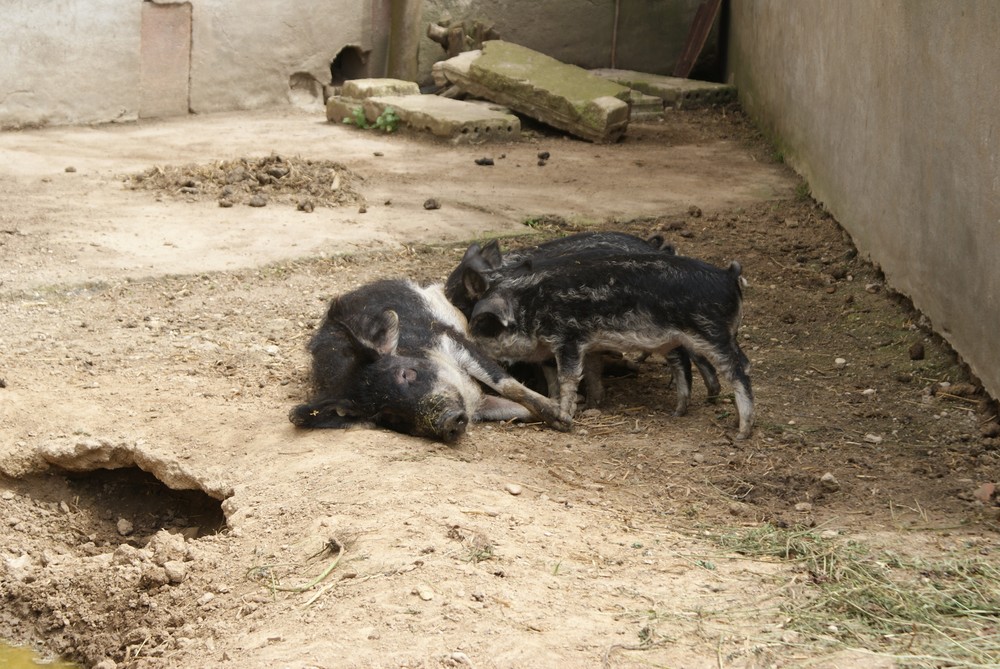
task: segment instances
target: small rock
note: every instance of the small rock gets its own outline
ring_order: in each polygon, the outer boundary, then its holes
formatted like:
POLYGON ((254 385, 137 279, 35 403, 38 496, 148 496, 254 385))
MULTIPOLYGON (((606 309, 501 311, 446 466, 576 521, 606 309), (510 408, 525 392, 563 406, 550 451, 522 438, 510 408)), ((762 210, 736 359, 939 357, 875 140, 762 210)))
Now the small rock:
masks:
POLYGON ((839 357, 834 360, 834 365, 837 370, 846 368, 847 363, 846 359, 842 358, 843 357, 839 357))
POLYGON ((877 391, 875 389, 869 388, 862 391, 862 395, 870 399, 874 397, 877 391))
POLYGON ((484 157, 475 160, 475 164, 481 166, 494 166, 494 161, 492 158, 484 157))
POLYGON ((64 169, 66 173, 74 173, 78 170, 73 166, 68 166, 64 169))
POLYGON ((704 463, 705 459, 705 455, 704 454, 699 452, 700 453, 695 453, 693 456, 693 461, 698 464, 700 464, 704 463))
POLYGON ((203 607, 213 601, 215 597, 214 593, 209 592, 205 592, 197 601, 198 605, 203 607))
POLYGON ((108 659, 106 658, 94 665, 94 669, 117 669, 118 665, 114 660, 108 659))
POLYGON ((275 356, 279 353, 280 349, 277 345, 272 344, 265 347, 265 353, 270 356, 275 356))
POLYGON ((802 502, 795 504, 794 509, 799 512, 808 512, 812 510, 812 504, 808 502, 802 502))
POLYGON ((429 601, 433 599, 434 593, 432 589, 428 586, 422 584, 415 589, 414 593, 418 595, 422 601, 429 601))
POLYGON ((522 488, 519 484, 509 483, 505 485, 505 490, 510 494, 514 496, 519 496, 522 492, 522 488))
POLYGON ((383 157, 384 155, 384 153, 380 151, 376 151, 372 154, 376 157, 383 157))
POLYGON ((423 204, 424 209, 429 210, 433 210, 440 209, 441 205, 439 201, 433 198, 428 198, 423 204))
POLYGON ((62 499, 59 503, 59 507, 62 512, 67 514, 70 513, 70 508, 68 504, 63 500, 62 499))
POLYGON ((546 151, 540 151, 542 152, 538 152, 537 157, 539 160, 546 161, 550 158, 550 152, 546 151))
POLYGON ((132 523, 125 518, 119 518, 116 525, 118 533, 123 536, 127 536, 132 533, 134 528, 132 523))
POLYGON ((162 566, 166 574, 168 581, 173 584, 177 584, 183 582, 187 575, 187 566, 184 562, 176 561, 168 561, 162 566))
POLYGON ((840 483, 832 473, 826 472, 820 479, 820 485, 823 490, 830 492, 837 492, 840 488, 840 483))
POLYGON ((314 211, 314 207, 313 203, 309 200, 300 201, 297 205, 297 210, 307 213, 311 213, 314 211))
POLYGON ((1000 435, 1000 423, 996 422, 991 422, 982 428, 982 437, 989 439, 994 438, 1000 435))
POLYGON ((831 529, 827 529, 820 533, 820 537, 823 539, 830 540, 834 539, 839 535, 839 531, 831 529))
POLYGON ((912 344, 909 348, 909 358, 912 360, 923 360, 925 356, 925 349, 923 343, 918 341, 912 344))
POLYGON ((7 501, 11 500, 15 498, 15 493, 12 491, 7 490, 9 491, 4 491, 2 495, 0 495, 0 499, 7 501))
POLYGON ((865 288, 866 292, 874 294, 879 292, 881 289, 881 285, 877 283, 869 283, 871 284, 866 284, 865 288))
POLYGON ((367 207, 364 205, 360 205, 358 211, 359 214, 363 214, 367 213, 367 207))
POLYGON ((984 505, 989 504, 996 493, 996 484, 992 483, 983 483, 975 492, 973 497, 984 504, 984 505))
POLYGON ((249 206, 254 207, 263 207, 267 205, 267 199, 263 195, 257 194, 252 197, 248 202, 249 206))
POLYGON ((872 444, 881 444, 884 438, 882 436, 871 433, 866 433, 863 438, 864 442, 872 444))
POLYGON ((220 198, 218 202, 219 207, 224 208, 230 208, 234 206, 234 202, 226 198, 220 198))
POLYGON ((688 208, 688 215, 694 218, 700 218, 702 215, 702 210, 698 207, 693 205, 688 208))

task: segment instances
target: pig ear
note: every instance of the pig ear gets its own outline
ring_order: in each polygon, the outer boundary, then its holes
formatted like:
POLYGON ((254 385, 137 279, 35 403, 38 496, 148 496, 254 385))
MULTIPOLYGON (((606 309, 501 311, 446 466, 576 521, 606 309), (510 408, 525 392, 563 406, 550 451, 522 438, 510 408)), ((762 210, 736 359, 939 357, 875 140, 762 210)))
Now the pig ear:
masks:
POLYGON ((502 262, 502 253, 501 253, 498 240, 494 239, 487 243, 481 250, 480 255, 486 262, 490 269, 495 269, 501 266, 502 262))
POLYGON ((347 323, 339 322, 342 328, 348 336, 355 351, 360 357, 370 360, 395 353, 398 345, 399 333, 399 321, 397 313, 389 308, 370 318, 361 325, 360 331, 355 331, 347 323))
POLYGON ((480 269, 476 267, 470 266, 465 269, 462 277, 464 286, 467 294, 472 300, 476 300, 483 296, 489 288, 489 282, 480 269))
POLYGON ((488 337, 497 337, 508 325, 509 321, 503 304, 493 300, 477 302, 470 320, 470 332, 474 335, 488 337))

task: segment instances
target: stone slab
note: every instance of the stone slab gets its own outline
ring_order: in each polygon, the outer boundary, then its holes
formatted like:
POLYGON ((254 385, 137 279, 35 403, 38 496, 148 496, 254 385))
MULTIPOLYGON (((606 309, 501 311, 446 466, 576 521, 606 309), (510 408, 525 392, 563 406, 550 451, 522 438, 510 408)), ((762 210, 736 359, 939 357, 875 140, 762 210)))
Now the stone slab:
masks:
POLYGON ((594 75, 644 93, 661 98, 666 106, 689 109, 732 101, 736 99, 737 89, 732 85, 694 80, 618 69, 597 69, 589 71, 594 75))
POLYGON ((341 89, 341 96, 348 98, 363 99, 371 97, 407 95, 420 95, 419 85, 412 81, 389 78, 365 78, 345 81, 341 89))
POLYGON ((355 98, 349 98, 339 95, 333 95, 327 100, 326 107, 326 117, 329 122, 336 123, 342 123, 345 118, 353 118, 356 109, 363 109, 362 100, 355 98))
POLYGON ((656 96, 648 95, 632 89, 630 92, 630 121, 650 121, 659 120, 664 118, 664 104, 662 99, 656 96))
POLYGON ((508 106, 515 111, 590 141, 599 142, 614 142, 625 133, 629 119, 628 88, 601 77, 594 76, 582 68, 566 64, 531 49, 500 40, 486 41, 481 50, 466 52, 444 62, 442 67, 450 80, 469 93, 508 106))
POLYGON ((502 141, 517 141, 520 136, 520 121, 516 116, 479 104, 469 103, 433 95, 369 97, 363 101, 366 116, 371 123, 390 106, 399 118, 402 126, 420 132, 426 132, 458 144, 473 144, 502 141))

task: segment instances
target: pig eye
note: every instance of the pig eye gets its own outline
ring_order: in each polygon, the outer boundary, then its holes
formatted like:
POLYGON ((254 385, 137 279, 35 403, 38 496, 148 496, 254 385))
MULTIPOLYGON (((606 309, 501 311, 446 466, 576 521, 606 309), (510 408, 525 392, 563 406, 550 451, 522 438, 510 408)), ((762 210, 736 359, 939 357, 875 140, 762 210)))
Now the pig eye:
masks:
POLYGON ((396 370, 397 380, 398 384, 413 384, 417 379, 417 370, 410 368, 396 370))

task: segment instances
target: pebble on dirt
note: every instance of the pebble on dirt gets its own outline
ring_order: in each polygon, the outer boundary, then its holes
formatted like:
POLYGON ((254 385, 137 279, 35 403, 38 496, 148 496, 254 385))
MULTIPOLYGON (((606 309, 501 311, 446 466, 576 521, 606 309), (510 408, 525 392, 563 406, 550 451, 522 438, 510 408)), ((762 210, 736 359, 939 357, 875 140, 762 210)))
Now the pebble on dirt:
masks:
POLYGON ((909 358, 915 361, 919 360, 923 360, 925 356, 925 351, 923 343, 918 341, 911 345, 909 349, 909 358))
POLYGON ((252 197, 248 202, 249 206, 254 207, 263 207, 267 205, 267 200, 263 195, 257 194, 252 197))
POLYGON ((482 166, 494 166, 494 161, 492 158, 484 157, 475 160, 475 164, 482 166))
POLYGON ((840 488, 840 483, 831 472, 826 472, 820 479, 820 484, 823 489, 829 492, 837 492, 840 488))
POLYGON ((307 213, 312 213, 314 210, 314 206, 311 200, 300 201, 297 205, 297 210, 307 213))
POLYGON ((117 525, 116 525, 118 533, 123 536, 127 536, 132 533, 134 528, 131 522, 124 518, 120 518, 117 522, 117 525))
POLYGON ((426 210, 435 210, 440 208, 441 206, 440 202, 434 198, 428 198, 423 204, 423 208, 426 210))
POLYGON ((522 488, 519 484, 509 483, 505 485, 505 490, 510 494, 514 496, 519 496, 522 492, 522 488))

